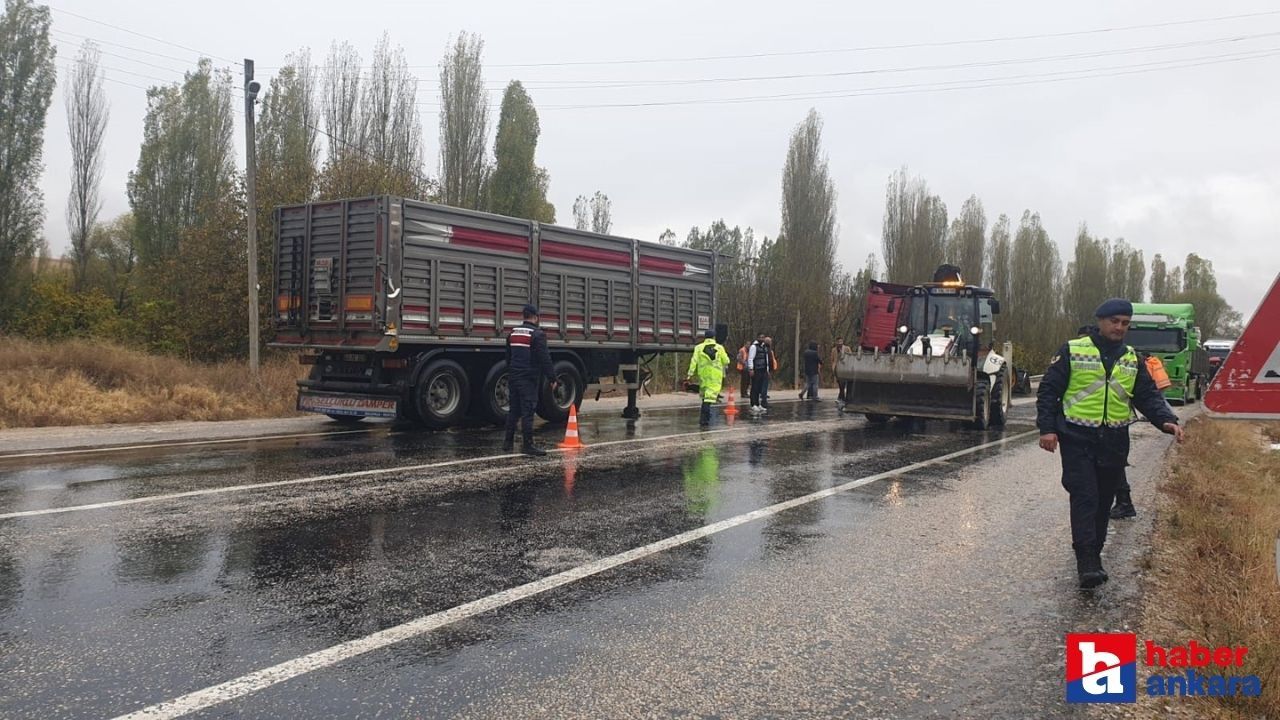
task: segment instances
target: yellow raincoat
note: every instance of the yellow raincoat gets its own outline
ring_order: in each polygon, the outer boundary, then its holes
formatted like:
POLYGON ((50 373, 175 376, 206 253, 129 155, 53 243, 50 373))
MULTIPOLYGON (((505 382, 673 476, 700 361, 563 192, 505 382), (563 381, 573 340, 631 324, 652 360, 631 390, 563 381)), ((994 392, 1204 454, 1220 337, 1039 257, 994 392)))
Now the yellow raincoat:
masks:
POLYGON ((687 376, 690 381, 697 376, 703 402, 716 402, 722 387, 725 371, 730 361, 726 350, 712 338, 707 338, 694 349, 687 376))

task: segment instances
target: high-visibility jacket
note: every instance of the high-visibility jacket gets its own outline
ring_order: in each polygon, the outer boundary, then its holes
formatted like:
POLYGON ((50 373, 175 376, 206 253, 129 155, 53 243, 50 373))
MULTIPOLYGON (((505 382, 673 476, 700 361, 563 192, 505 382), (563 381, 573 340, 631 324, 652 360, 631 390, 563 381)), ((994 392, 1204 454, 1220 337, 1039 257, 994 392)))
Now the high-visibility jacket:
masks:
POLYGON ((1069 352, 1070 378, 1063 399, 1063 412, 1067 422, 1084 427, 1124 427, 1136 421, 1137 417, 1132 407, 1132 397, 1138 373, 1138 355, 1131 346, 1125 346, 1125 351, 1116 361, 1110 374, 1107 373, 1099 350, 1090 337, 1072 339, 1068 344, 1069 352))
POLYGON ((1157 357, 1153 355, 1149 355, 1144 359, 1149 373, 1156 385, 1157 389, 1163 390, 1171 386, 1172 382, 1169 377, 1161 360, 1157 357))
POLYGON ((694 349, 687 375, 689 379, 697 376, 702 396, 703 402, 716 402, 721 389, 725 370, 730 362, 726 350, 712 338, 705 340, 694 349))

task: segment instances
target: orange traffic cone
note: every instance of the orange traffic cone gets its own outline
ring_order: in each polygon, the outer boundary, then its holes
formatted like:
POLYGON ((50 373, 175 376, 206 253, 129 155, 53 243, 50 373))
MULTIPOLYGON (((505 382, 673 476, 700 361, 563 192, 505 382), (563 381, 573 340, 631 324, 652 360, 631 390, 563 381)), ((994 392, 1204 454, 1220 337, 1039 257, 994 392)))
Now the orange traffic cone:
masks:
POLYGON ((736 416, 739 412, 736 407, 736 400, 734 394, 733 388, 729 386, 727 396, 727 402, 725 411, 725 415, 729 417, 736 416))
POLYGON ((579 438, 578 424, 576 412, 576 406, 571 405, 569 417, 564 441, 560 443, 558 447, 562 449, 579 448, 585 447, 581 442, 579 438))

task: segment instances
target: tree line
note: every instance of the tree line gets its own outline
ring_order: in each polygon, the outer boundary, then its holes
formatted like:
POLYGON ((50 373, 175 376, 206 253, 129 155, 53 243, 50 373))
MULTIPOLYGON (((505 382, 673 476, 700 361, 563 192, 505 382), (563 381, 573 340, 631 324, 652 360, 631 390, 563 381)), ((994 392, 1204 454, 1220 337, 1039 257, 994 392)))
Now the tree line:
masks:
MULTIPOLYGON (((204 58, 178 82, 149 88, 141 145, 127 184, 130 213, 100 221, 103 136, 110 118, 98 48, 86 40, 63 85, 73 163, 65 216, 72 246, 61 272, 39 271, 60 264, 42 256, 44 201, 38 190, 45 119, 57 77, 48 10, 27 0, 7 0, 0 24, 0 73, 10 88, 0 95, 0 331, 50 338, 95 334, 163 352, 208 359, 243 356, 248 351, 242 311, 248 302, 245 237, 249 211, 233 145, 234 115, 242 96, 230 73, 204 58)), ((837 195, 822 142, 822 118, 812 109, 793 130, 785 151, 778 235, 771 239, 721 220, 690 230, 681 241, 670 229, 658 241, 719 252, 719 320, 729 325, 733 348, 761 332, 773 335, 785 378, 791 376, 798 318, 800 343, 853 340, 871 279, 910 284, 926 281, 943 261, 958 264, 970 283, 991 285, 1003 302, 998 339, 1014 339, 1033 368, 1107 296, 1195 302, 1207 333, 1230 335, 1240 318, 1219 296, 1211 263, 1193 254, 1172 270, 1157 253, 1148 272, 1141 252, 1120 239, 1096 238, 1082 224, 1066 267, 1036 212, 1025 211, 1016 225, 1003 213, 991 224, 977 195, 968 198, 954 218, 924 180, 901 168, 887 180, 881 247, 859 269, 842 268, 834 257, 838 241, 837 195)), ((479 36, 462 33, 449 45, 439 64, 439 152, 435 174, 426 171, 415 78, 402 50, 383 36, 367 64, 350 43, 334 42, 320 65, 303 49, 290 55, 262 92, 256 134, 259 238, 272 238, 272 207, 320 199, 391 194, 554 223, 557 209, 547 199, 550 175, 536 160, 540 118, 529 93, 518 79, 507 84, 492 128, 479 36)), ((612 228, 611 199, 600 191, 576 197, 571 224, 580 229, 606 234, 612 228)), ((272 242, 260 242, 260 278, 272 277, 272 242)), ((269 281, 257 297, 264 317, 271 317, 269 281)))

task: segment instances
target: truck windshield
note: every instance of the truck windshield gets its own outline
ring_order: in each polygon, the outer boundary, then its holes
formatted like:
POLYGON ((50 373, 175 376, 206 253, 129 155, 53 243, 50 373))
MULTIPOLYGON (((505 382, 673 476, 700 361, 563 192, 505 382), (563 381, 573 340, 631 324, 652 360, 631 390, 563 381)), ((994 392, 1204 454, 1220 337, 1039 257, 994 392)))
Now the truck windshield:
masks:
POLYGON ((975 324, 973 299, 966 297, 950 297, 929 295, 925 303, 923 297, 914 298, 911 307, 911 331, 918 334, 959 334, 968 338, 970 328, 975 324))
POLYGON ((1183 348, 1182 333, 1175 329, 1136 328, 1131 327, 1124 341, 1138 350, 1149 352, 1180 352, 1183 348))

